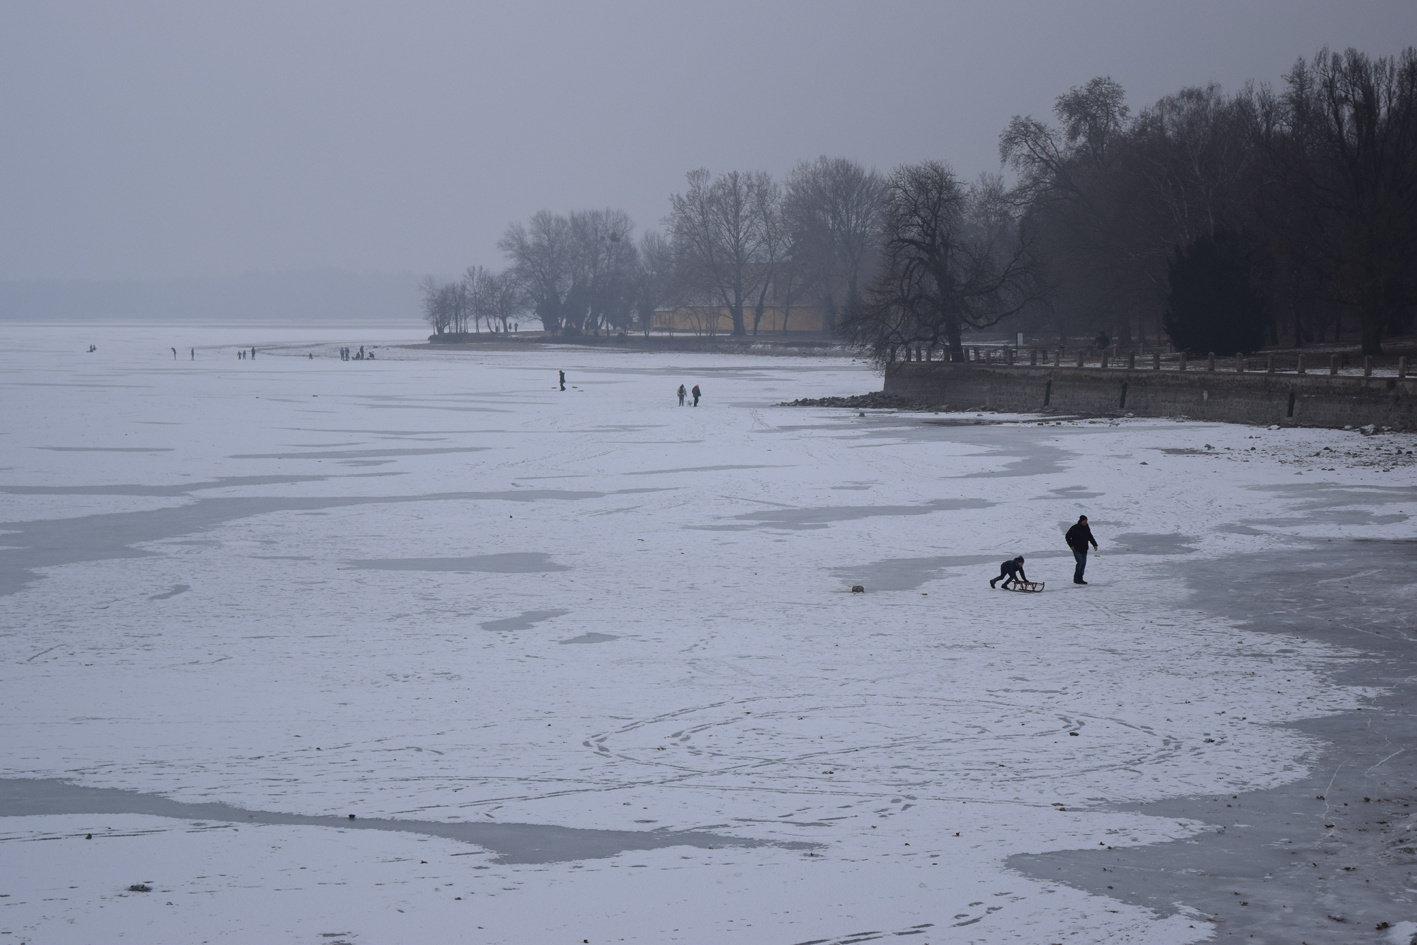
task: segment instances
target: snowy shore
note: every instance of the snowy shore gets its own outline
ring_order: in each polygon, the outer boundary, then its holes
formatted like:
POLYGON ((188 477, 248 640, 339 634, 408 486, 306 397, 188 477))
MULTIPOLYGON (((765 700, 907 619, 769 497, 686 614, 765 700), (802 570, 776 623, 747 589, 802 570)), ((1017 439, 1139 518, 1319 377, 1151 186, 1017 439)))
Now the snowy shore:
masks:
MULTIPOLYGON (((959 424, 956 416, 775 406, 879 388, 880 376, 840 358, 398 348, 412 333, 363 331, 378 360, 343 363, 333 352, 351 341, 296 329, 10 328, 0 358, 6 414, 0 444, 0 745, 0 931, 16 942, 426 941, 841 942, 907 935, 915 942, 1198 942, 1221 928, 1208 886, 1186 901, 1153 902, 1077 875, 1011 859, 1087 849, 1157 851, 1215 832, 1188 799, 1252 796, 1304 783, 1333 757, 1334 724, 1384 703, 1401 676, 1379 671, 1364 636, 1411 631, 1412 569, 1371 582, 1364 569, 1411 546, 1414 437, 1144 420, 959 424), (1266 615, 1318 613, 1364 579, 1371 585, 1347 635, 1266 615), (1060 533, 1085 512, 1102 547, 1079 588, 1060 533), (1020 553, 1040 595, 989 591, 999 561, 1020 553), (1252 576, 1292 558, 1304 566, 1279 600, 1252 576), (50 781, 112 793, 49 791, 58 809, 35 811, 50 781), (676 406, 678 384, 703 386, 699 408, 676 406), (398 829, 409 822, 468 827, 440 834, 398 829)), ((1407 867, 1371 852, 1363 870, 1387 897, 1306 941, 1417 919, 1403 895, 1407 867)))

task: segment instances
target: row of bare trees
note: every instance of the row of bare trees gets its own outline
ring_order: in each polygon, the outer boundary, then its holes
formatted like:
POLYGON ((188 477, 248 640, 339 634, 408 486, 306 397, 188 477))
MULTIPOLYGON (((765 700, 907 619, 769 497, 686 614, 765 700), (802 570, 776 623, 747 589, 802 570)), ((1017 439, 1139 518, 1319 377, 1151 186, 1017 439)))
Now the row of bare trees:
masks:
POLYGON ((423 294, 424 316, 437 334, 480 332, 484 326, 490 331, 510 331, 524 310, 522 285, 511 271, 494 272, 479 266, 470 266, 459 281, 444 284, 430 276, 423 280, 420 287, 423 294))
POLYGON ((1011 329, 1064 339, 1101 334, 1121 345, 1160 343, 1181 322, 1171 305, 1179 259, 1208 259, 1214 246, 1244 258, 1224 262, 1229 273, 1243 273, 1268 340, 1304 343, 1356 332, 1368 353, 1378 353, 1385 335, 1410 329, 1417 304, 1417 50, 1375 60, 1353 50, 1300 60, 1278 88, 1251 85, 1231 96, 1214 86, 1184 89, 1133 115, 1117 82, 1099 77, 1057 98, 1053 123, 1016 116, 999 138, 1001 162, 1016 175, 1012 187, 994 175, 964 182, 944 163, 929 161, 901 167, 885 176, 842 157, 800 163, 780 184, 763 172, 691 170, 663 222, 665 235, 650 230, 636 242, 628 215, 611 209, 557 214, 545 211, 509 228, 500 244, 509 264, 500 274, 472 267, 459 284, 425 283, 426 312, 436 331, 475 331, 532 313, 551 333, 651 330, 656 309, 678 306, 727 316, 735 335, 756 333, 770 307, 785 327, 793 309, 813 308, 829 331, 887 360, 902 345, 928 344, 963 358, 962 333, 1008 320, 1011 329))
POLYGON ((1183 90, 1132 116, 1117 82, 1100 77, 1057 98, 1054 124, 1016 116, 1000 139, 1001 158, 1019 174, 1020 221, 1034 264, 1037 299, 1026 308, 1020 327, 1063 336, 1100 332, 1125 345, 1161 339, 1172 294, 1171 275, 1188 248, 1216 239, 1239 246, 1266 314, 1267 341, 1299 344, 1357 335, 1366 354, 1380 354, 1383 337, 1410 329, 1417 304, 1417 50, 1409 48, 1394 58, 1371 58, 1351 49, 1339 54, 1326 49, 1309 60, 1300 59, 1278 87, 1251 85, 1230 96, 1214 85, 1183 90))

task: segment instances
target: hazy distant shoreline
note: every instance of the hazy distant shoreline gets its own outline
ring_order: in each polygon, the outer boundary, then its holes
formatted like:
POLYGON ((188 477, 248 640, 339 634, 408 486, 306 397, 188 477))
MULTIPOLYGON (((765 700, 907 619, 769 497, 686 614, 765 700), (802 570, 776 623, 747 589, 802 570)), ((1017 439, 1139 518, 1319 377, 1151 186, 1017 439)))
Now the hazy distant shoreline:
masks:
POLYGON ((339 324, 381 322, 393 325, 416 325, 420 319, 417 290, 419 277, 409 274, 357 273, 331 269, 247 274, 219 277, 142 281, 102 280, 0 280, 0 321, 46 323, 61 321, 83 323, 128 321, 165 324, 174 321, 208 324, 272 322, 282 324, 339 324))

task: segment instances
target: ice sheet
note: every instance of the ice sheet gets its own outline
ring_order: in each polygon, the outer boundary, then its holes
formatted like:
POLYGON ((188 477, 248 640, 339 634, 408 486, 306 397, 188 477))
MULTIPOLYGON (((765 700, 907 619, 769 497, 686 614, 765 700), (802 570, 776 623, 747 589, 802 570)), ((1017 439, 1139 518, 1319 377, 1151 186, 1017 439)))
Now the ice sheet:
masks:
POLYGON ((0 357, 5 416, 0 445, 0 697, 4 778, 45 779, 297 817, 535 825, 567 830, 725 835, 750 846, 677 846, 539 864, 498 863, 495 849, 445 838, 292 823, 255 826, 133 813, 0 816, 0 930, 34 942, 287 940, 825 942, 907 936, 913 941, 1190 942, 1210 933, 1187 912, 1163 913, 1010 871, 1009 855, 1185 838, 1198 824, 1115 809, 1114 805, 1278 785, 1304 777, 1318 743, 1279 723, 1351 709, 1370 693, 1333 675, 1361 654, 1299 636, 1260 634, 1193 609, 1178 561, 1283 549, 1304 538, 1410 536, 1411 438, 1154 421, 939 425, 931 415, 777 407, 778 401, 873 390, 880 378, 851 360, 622 353, 556 347, 522 353, 399 349, 412 332, 353 337, 166 327, 11 328, 0 357), (1084 512, 1101 544, 1078 588, 1061 532, 1084 512), (1022 552, 1039 596, 989 591, 998 561, 1022 552), (337 347, 375 343, 377 361, 340 362, 337 347), (704 389, 700 408, 676 406, 678 383, 704 389))

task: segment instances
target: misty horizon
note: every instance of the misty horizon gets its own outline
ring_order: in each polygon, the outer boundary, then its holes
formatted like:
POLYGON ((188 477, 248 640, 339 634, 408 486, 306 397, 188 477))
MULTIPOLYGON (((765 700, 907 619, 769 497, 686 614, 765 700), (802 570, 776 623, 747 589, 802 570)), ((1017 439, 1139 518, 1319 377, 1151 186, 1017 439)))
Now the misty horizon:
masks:
POLYGON ((1121 83, 1134 111, 1182 87, 1217 82, 1232 92, 1248 80, 1276 83, 1295 60, 1325 45, 1390 56, 1417 34, 1417 11, 1405 3, 1287 4, 1280 18, 1268 7, 1194 4, 1136 11, 1098 2, 1068 9, 1022 2, 980 11, 929 4, 775 4, 763 9, 732 4, 685 12, 629 3, 595 10, 562 3, 493 11, 439 3, 395 10, 366 5, 247 5, 237 8, 7 6, 0 14, 0 73, 13 93, 0 107, 7 134, 0 204, 8 221, 0 254, 0 281, 68 280, 145 282, 332 269, 353 273, 456 273, 469 264, 499 265, 499 236, 537 211, 608 207, 626 210, 639 231, 658 227, 688 170, 762 170, 780 178, 801 160, 840 155, 881 170, 929 158, 947 161, 965 178, 999 170, 998 136, 1013 115, 1047 116, 1056 96, 1100 74, 1121 83))

